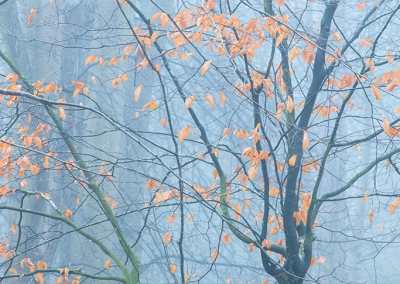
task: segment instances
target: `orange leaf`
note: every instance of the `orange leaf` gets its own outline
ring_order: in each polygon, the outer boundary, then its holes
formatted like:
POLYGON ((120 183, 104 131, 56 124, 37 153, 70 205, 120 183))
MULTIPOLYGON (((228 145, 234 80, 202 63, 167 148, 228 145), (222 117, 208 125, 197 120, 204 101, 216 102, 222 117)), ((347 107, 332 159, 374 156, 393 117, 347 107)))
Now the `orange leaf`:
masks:
POLYGON ((264 247, 268 249, 271 247, 271 241, 266 239, 264 239, 264 241, 262 243, 262 248, 264 248, 264 247))
POLYGON ((254 179, 255 176, 258 170, 258 166, 256 165, 254 166, 252 166, 248 171, 248 176, 250 180, 254 179))
POLYGON ((90 55, 90 56, 86 58, 85 63, 85 65, 87 65, 91 63, 91 62, 95 62, 93 63, 97 62, 98 58, 97 59, 97 55, 90 55))
POLYGON ((297 158, 297 156, 295 153, 289 160, 289 165, 294 166, 297 158))
POLYGON ((212 60, 207 60, 209 61, 205 62, 201 68, 201 74, 204 75, 208 70, 212 62, 212 60))
POLYGON ((151 42, 153 42, 153 44, 156 40, 159 34, 159 31, 155 31, 152 35, 151 38, 151 42))
POLYGON ((153 110, 157 108, 158 106, 157 102, 153 100, 152 100, 148 102, 142 107, 142 111, 144 111, 148 108, 146 107, 150 107, 151 110, 153 110))
POLYGON ((175 214, 173 214, 167 219, 167 223, 171 223, 174 222, 177 217, 177 215, 175 214))
POLYGON ((400 197, 399 197, 395 199, 390 206, 390 214, 394 214, 395 211, 400 202, 400 197))
POLYGON ((72 217, 72 211, 68 209, 67 208, 64 212, 65 217, 68 219, 70 217, 72 217))
POLYGON ((163 12, 159 12, 155 14, 154 14, 151 19, 151 22, 154 23, 159 18, 162 13, 163 12))
POLYGON ((293 100, 291 96, 288 96, 287 109, 287 110, 290 114, 292 112, 294 108, 294 104, 293 100))
POLYGON ((169 268, 170 266, 170 271, 173 275, 174 274, 176 270, 176 266, 174 264, 170 264, 169 268))
POLYGON ((322 256, 317 260, 317 263, 320 263, 325 264, 326 262, 326 258, 322 256))
POLYGON ((308 64, 309 64, 313 61, 315 56, 315 52, 308 50, 303 50, 302 53, 302 57, 304 61, 308 64))
POLYGON ((26 185, 27 187, 27 182, 28 181, 24 180, 19 183, 21 184, 19 184, 21 189, 25 187, 26 185))
POLYGON ((168 125, 168 120, 165 118, 164 118, 160 120, 160 124, 162 127, 166 127, 164 126, 168 125))
POLYGON ((383 114, 383 129, 385 133, 388 133, 389 129, 389 124, 385 116, 383 114))
POLYGON ((172 233, 168 232, 164 234, 163 239, 164 244, 166 245, 170 242, 171 238, 171 234, 172 233))
POLYGON ((312 255, 311 264, 310 262, 310 267, 314 266, 316 262, 316 258, 313 256, 312 255))
POLYGON ((116 56, 112 58, 109 63, 112 65, 115 65, 118 61, 118 56, 117 58, 116 56))
POLYGON ((17 233, 17 225, 13 225, 10 229, 14 234, 15 236, 17 233))
POLYGON ((105 62, 104 58, 100 58, 99 62, 99 66, 102 67, 105 65, 105 62))
POLYGON ((283 0, 275 0, 276 4, 277 2, 278 7, 279 7, 283 6, 285 1, 283 0))
POLYGON ((278 198, 279 194, 279 189, 277 188, 270 188, 269 193, 269 195, 271 195, 275 197, 276 198, 278 198))
POLYGON ((370 210, 369 218, 369 222, 372 223, 374 215, 374 210, 370 210))
POLYGON ((190 215, 187 219, 188 222, 193 220, 194 216, 195 215, 190 215))
POLYGON ((357 151, 360 151, 360 147, 357 143, 355 146, 355 147, 357 151))
POLYGON ((79 89, 83 89, 84 87, 84 83, 77 81, 72 81, 72 83, 75 87, 79 89))
POLYGON ((364 1, 362 2, 360 2, 357 7, 358 10, 362 10, 365 9, 366 5, 366 2, 364 1))
POLYGON ((139 100, 140 96, 140 94, 144 86, 143 84, 139 85, 135 90, 134 95, 134 99, 136 103, 139 100))
POLYGON ((337 32, 333 32, 332 35, 335 40, 340 43, 342 41, 339 33, 337 32))
POLYGON ((36 175, 39 171, 40 169, 40 167, 36 165, 31 164, 29 167, 30 170, 32 174, 36 175))
POLYGON ((111 203, 111 208, 113 211, 118 203, 117 200, 114 200, 112 204, 111 203))
POLYGON ((189 135, 190 131, 190 126, 186 126, 182 128, 178 133, 179 142, 182 143, 182 141, 186 139, 189 135))
POLYGON ((36 11, 36 9, 31 9, 30 16, 29 14, 28 21, 27 21, 29 25, 32 21, 35 15, 36 11))
POLYGON ((75 90, 73 94, 73 97, 77 96, 81 90, 80 88, 76 89, 75 90))
POLYGON ((371 85, 371 87, 376 98, 376 100, 382 100, 381 96, 380 95, 380 91, 378 87, 374 85, 371 85))
POLYGON ((192 103, 196 100, 196 96, 190 96, 186 98, 185 101, 185 108, 187 109, 191 108, 192 103))
POLYGON ((211 255, 212 260, 215 261, 218 255, 218 252, 215 250, 214 250, 211 255))
POLYGON ((225 128, 223 134, 222 138, 226 138, 230 133, 231 129, 229 128, 225 128))
POLYGON ((89 90, 86 86, 83 90, 83 94, 86 95, 88 95, 89 90))
POLYGON ((363 200, 365 203, 368 199, 367 190, 364 190, 364 195, 363 200))
POLYGON ((306 130, 304 130, 303 133, 303 141, 302 150, 306 150, 309 145, 309 141, 308 134, 306 130))
POLYGON ((223 236, 222 241, 226 244, 230 242, 231 238, 232 237, 228 234, 227 234, 223 236))
POLYGON ((221 90, 220 92, 221 100, 221 104, 224 104, 226 100, 226 98, 223 92, 221 90))
POLYGON ((270 231, 270 236, 272 236, 277 233, 280 229, 279 226, 274 226, 276 227, 272 227, 270 231))
POLYGON ((107 260, 104 264, 105 268, 108 269, 109 269, 111 264, 111 260, 107 260))
POLYGON ((59 113, 59 115, 61 119, 65 119, 66 115, 65 114, 64 108, 61 106, 58 107, 59 113))
POLYGON ((207 93, 205 96, 205 99, 209 102, 210 106, 210 108, 213 108, 214 104, 215 104, 212 96, 211 95, 207 93))
POLYGON ((289 62, 292 62, 297 56, 298 54, 299 56, 300 51, 300 47, 296 46, 293 48, 292 49, 289 54, 289 62))

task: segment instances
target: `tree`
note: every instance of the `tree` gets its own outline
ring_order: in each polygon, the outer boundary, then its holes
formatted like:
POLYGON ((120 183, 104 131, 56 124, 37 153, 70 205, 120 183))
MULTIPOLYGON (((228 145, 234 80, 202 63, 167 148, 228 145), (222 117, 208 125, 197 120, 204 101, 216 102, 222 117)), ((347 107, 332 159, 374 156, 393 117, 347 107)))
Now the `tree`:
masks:
MULTIPOLYGON (((398 178, 399 101, 393 93, 398 84, 396 18, 400 5, 387 1, 363 1, 356 4, 335 1, 223 1, 178 1, 174 11, 168 4, 151 0, 151 9, 129 0, 104 4, 91 1, 63 4, 41 1, 22 15, 22 26, 18 22, 18 1, 2 1, 3 21, 1 54, 4 64, 4 85, 1 89, 2 119, 0 172, 3 178, 1 212, 9 226, 3 228, 4 240, 0 248, 2 280, 50 281, 79 283, 85 279, 126 283, 177 283, 208 281, 244 282, 251 279, 264 283, 340 282, 350 278, 363 279, 356 270, 361 268, 352 251, 363 261, 366 272, 375 264, 381 269, 383 249, 393 245, 398 225, 393 215, 399 203, 398 178), (240 267, 247 272, 239 273, 232 267, 240 267), (340 274, 347 268, 353 276, 340 274)), ((389 279, 392 274, 378 270, 366 280, 389 279)))

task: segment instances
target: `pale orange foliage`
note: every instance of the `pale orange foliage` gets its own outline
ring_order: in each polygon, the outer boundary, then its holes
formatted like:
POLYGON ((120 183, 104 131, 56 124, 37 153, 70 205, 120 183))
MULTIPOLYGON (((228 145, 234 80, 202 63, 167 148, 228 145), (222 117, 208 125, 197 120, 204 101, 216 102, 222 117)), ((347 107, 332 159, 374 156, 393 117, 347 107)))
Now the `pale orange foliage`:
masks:
POLYGON ((36 12, 36 9, 31 9, 31 12, 30 13, 27 21, 29 25, 31 22, 32 22, 36 12))
POLYGON ((209 94, 208 93, 205 95, 205 99, 209 102, 210 106, 210 108, 213 108, 215 104, 214 101, 213 97, 209 94))
POLYGON ((215 250, 214 250, 211 255, 211 259, 214 261, 215 261, 218 255, 218 252, 215 250))
POLYGON ((390 210, 389 208, 390 214, 394 214, 394 213, 400 202, 400 197, 399 197, 395 199, 390 206, 390 210))
POLYGON ((177 215, 175 214, 173 214, 167 219, 167 223, 171 223, 174 222, 177 217, 177 215))
POLYGON ((374 216, 374 210, 370 210, 369 218, 369 222, 372 223, 374 216))
POLYGON ((139 100, 140 96, 140 94, 144 86, 143 84, 139 85, 135 90, 134 95, 134 99, 136 103, 139 100))
POLYGON ((148 107, 151 109, 149 110, 153 110, 152 111, 158 107, 158 105, 156 101, 152 100, 148 102, 142 107, 142 111, 145 111, 147 108, 148 107))
POLYGON ((288 162, 290 166, 294 166, 297 158, 297 155, 296 154, 292 155, 292 156, 289 160, 288 162))
POLYGON ((165 233, 163 237, 163 241, 165 245, 168 245, 169 241, 170 243, 171 238, 171 234, 172 233, 168 232, 166 233, 165 233))
POLYGON ((227 234, 222 237, 222 241, 226 244, 230 242, 231 238, 232 237, 228 234, 227 234))
POLYGON ((364 1, 362 2, 360 2, 357 7, 358 10, 362 10, 365 9, 366 5, 366 2, 364 1))
POLYGON ((71 217, 72 219, 72 215, 73 215, 71 210, 67 209, 65 209, 64 212, 64 214, 67 219, 71 217))
POLYGON ((182 143, 184 139, 185 140, 189 135, 190 131, 190 126, 187 126, 183 127, 180 131, 179 129, 178 136, 179 142, 182 143))
POLYGON ((194 96, 190 96, 185 99, 185 108, 187 109, 191 108, 191 106, 196 99, 196 96, 192 95, 194 96))
POLYGON ((201 70, 201 74, 204 75, 208 70, 212 62, 212 60, 209 60, 207 61, 202 65, 201 70))

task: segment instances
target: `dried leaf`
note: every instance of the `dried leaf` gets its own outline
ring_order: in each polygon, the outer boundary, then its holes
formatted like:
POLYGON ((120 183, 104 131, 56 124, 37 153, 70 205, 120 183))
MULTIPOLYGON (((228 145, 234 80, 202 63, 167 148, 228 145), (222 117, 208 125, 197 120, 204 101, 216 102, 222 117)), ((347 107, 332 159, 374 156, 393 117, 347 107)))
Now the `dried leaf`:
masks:
POLYGON ((117 200, 114 200, 111 205, 111 208, 113 211, 118 203, 117 200))
POLYGON ((15 236, 17 233, 17 225, 13 225, 10 229, 14 234, 15 236))
POLYGON ((107 270, 109 269, 111 264, 111 260, 107 260, 104 264, 104 265, 107 270))
POLYGON ((148 102, 142 107, 142 111, 144 111, 148 108, 146 107, 150 107, 151 110, 153 110, 157 108, 158 106, 157 102, 153 100, 152 100, 148 102))
POLYGON ((168 232, 164 234, 163 239, 164 244, 166 245, 170 242, 171 238, 171 234, 172 233, 168 232))
POLYGON ((205 99, 209 102, 210 106, 210 108, 213 108, 215 104, 213 98, 210 94, 207 93, 205 96, 205 99))
POLYGON ((118 61, 118 56, 117 58, 116 56, 112 58, 109 63, 112 65, 115 65, 118 61))
POLYGON ((294 166, 296 162, 297 156, 295 153, 289 160, 289 164, 290 166, 294 166))
POLYGON ((152 16, 151 21, 153 24, 156 20, 157 22, 157 19, 161 16, 162 12, 158 12, 152 16))
POLYGON ((188 137, 190 133, 190 126, 186 126, 184 127, 180 130, 179 130, 178 134, 178 138, 180 143, 188 137))
POLYGON ((339 33, 337 32, 333 32, 332 35, 335 40, 340 43, 342 42, 340 41, 342 41, 339 33))
POLYGON ((298 46, 294 46, 296 47, 292 48, 289 54, 289 62, 291 62, 297 57, 301 50, 298 46))
POLYGON ((366 2, 364 1, 362 2, 360 2, 357 7, 358 10, 362 10, 365 9, 366 5, 366 2))
POLYGON ((374 85, 371 85, 372 90, 376 98, 376 100, 382 100, 380 93, 380 91, 378 87, 374 85))
POLYGON ((231 238, 232 237, 228 234, 227 234, 223 236, 222 241, 226 244, 230 242, 231 238))
POLYGON ((204 75, 208 70, 212 62, 212 60, 209 60, 205 62, 201 68, 201 74, 204 75))
POLYGON ((287 108, 286 106, 286 108, 289 113, 291 113, 292 112, 294 108, 294 104, 293 100, 291 96, 288 96, 287 108))
POLYGON ((389 129, 389 123, 385 116, 383 114, 383 131, 386 133, 388 133, 389 129))
POLYGON ((174 222, 177 217, 177 215, 175 214, 173 214, 167 219, 167 223, 171 223, 174 222))
POLYGON ((173 275, 174 274, 176 270, 176 266, 174 264, 170 264, 169 268, 170 266, 170 271, 173 275))
POLYGON ((306 130, 304 130, 303 133, 303 141, 302 150, 306 150, 309 145, 309 141, 308 134, 306 130))
POLYGON ((395 199, 390 206, 390 210, 389 208, 390 214, 394 214, 394 213, 400 202, 400 197, 399 197, 395 199))
POLYGON ((134 95, 134 99, 136 103, 139 100, 140 96, 140 94, 144 86, 143 84, 139 85, 135 90, 134 95))
POLYGON ((65 209, 64 214, 67 219, 71 217, 72 219, 72 211, 68 209, 65 209))
POLYGON ((214 250, 211 255, 212 260, 215 261, 218 255, 218 252, 215 250, 214 250))
POLYGON ((372 223, 374 216, 374 210, 370 210, 369 218, 369 222, 372 223))
POLYGON ((29 25, 31 23, 35 15, 36 11, 36 9, 31 9, 31 11, 27 21, 29 25))
POLYGON ((87 65, 91 63, 91 62, 95 62, 93 63, 97 62, 97 59, 98 61, 97 55, 91 55, 87 57, 85 61, 85 65, 87 65))
POLYGON ((196 99, 196 96, 192 95, 194 96, 190 96, 185 99, 185 108, 187 109, 191 108, 191 106, 196 99))

